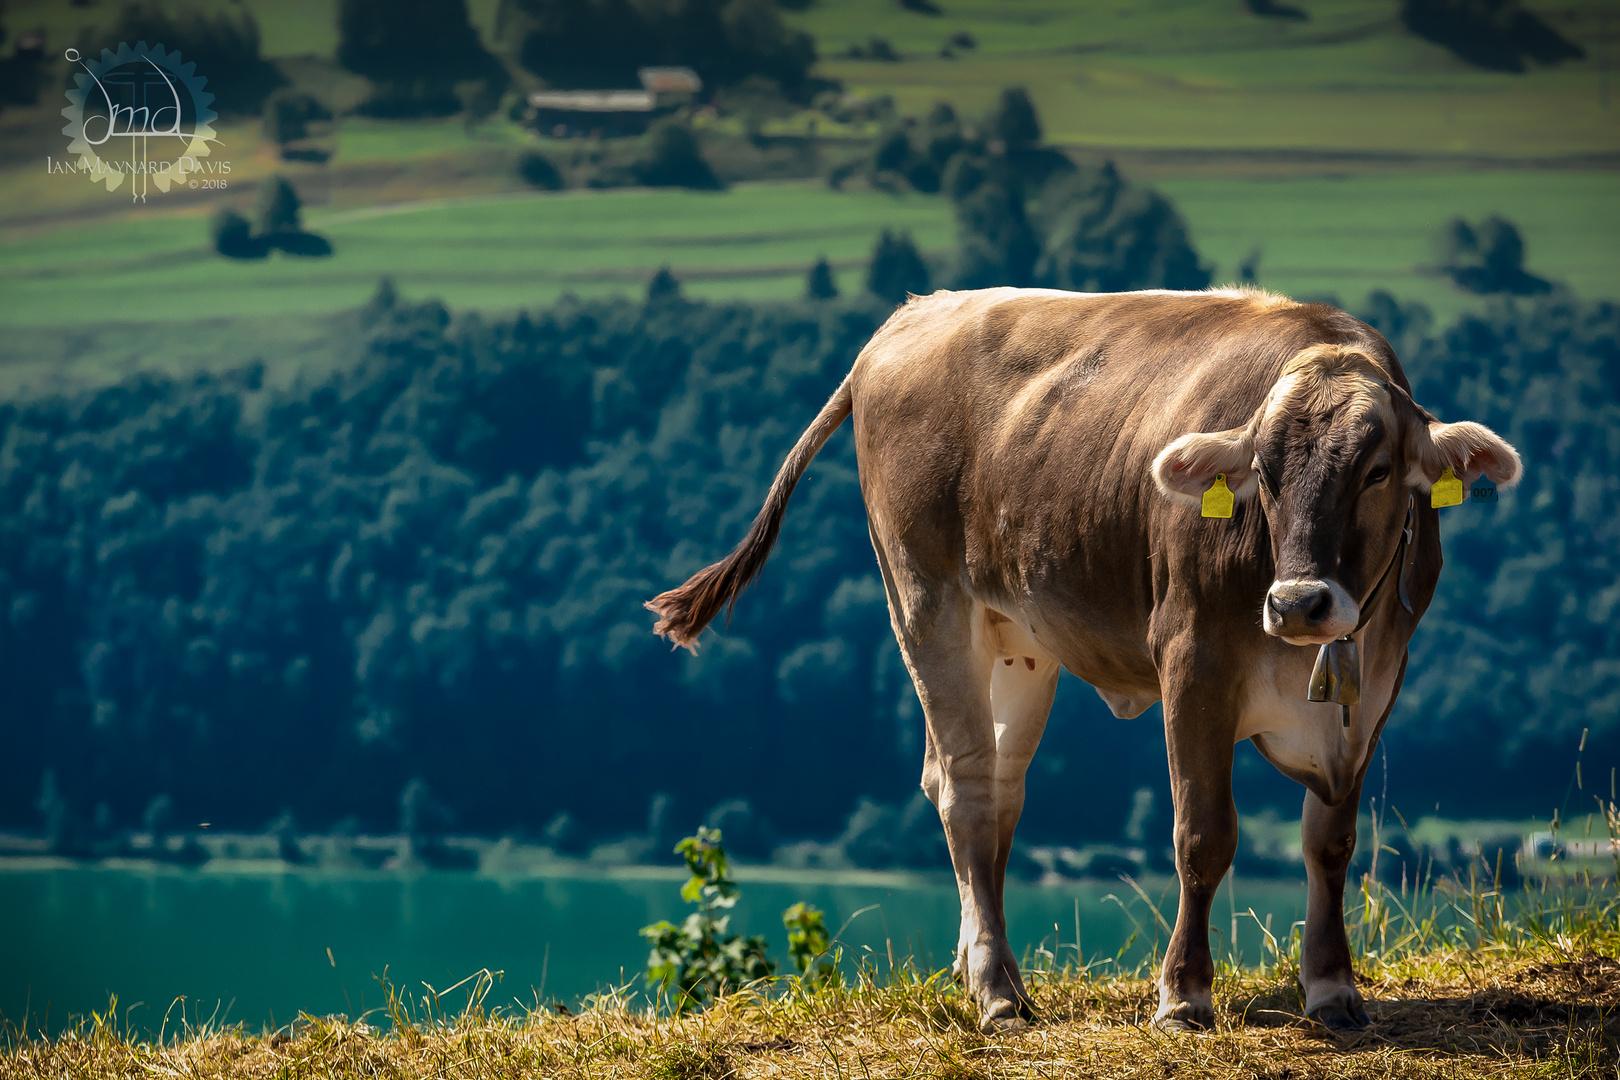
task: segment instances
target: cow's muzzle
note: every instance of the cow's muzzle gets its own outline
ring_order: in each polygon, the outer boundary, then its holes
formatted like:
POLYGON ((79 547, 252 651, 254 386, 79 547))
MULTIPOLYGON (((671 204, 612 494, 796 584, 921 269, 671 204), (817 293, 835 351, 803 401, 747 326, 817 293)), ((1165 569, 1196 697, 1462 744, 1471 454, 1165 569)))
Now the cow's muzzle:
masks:
POLYGON ((1264 631, 1293 645, 1321 645, 1352 632, 1357 624, 1359 613, 1357 604, 1341 585, 1324 579, 1294 579, 1274 582, 1268 592, 1263 614, 1264 631))

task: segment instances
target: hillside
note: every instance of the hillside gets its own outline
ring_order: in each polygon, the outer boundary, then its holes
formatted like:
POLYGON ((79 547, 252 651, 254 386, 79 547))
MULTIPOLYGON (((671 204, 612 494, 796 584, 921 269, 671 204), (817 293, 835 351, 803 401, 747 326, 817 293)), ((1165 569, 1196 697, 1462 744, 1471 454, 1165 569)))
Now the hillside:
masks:
MULTIPOLYGON (((1063 0, 960 0, 936 16, 849 0, 820 0, 784 17, 817 37, 823 75, 843 81, 848 101, 893 98, 900 116, 920 116, 941 99, 973 118, 1007 85, 1027 85, 1050 142, 1087 162, 1114 157, 1133 179, 1154 183, 1176 200, 1221 281, 1257 251, 1261 283, 1287 293, 1355 301, 1379 287, 1422 301, 1444 319, 1481 305, 1433 273, 1435 236, 1453 215, 1505 214, 1525 231, 1532 270, 1592 297, 1620 295, 1620 134, 1607 87, 1620 50, 1620 29, 1599 0, 1534 8, 1588 52, 1586 58, 1512 74, 1477 69, 1401 27, 1395 1, 1320 0, 1304 5, 1308 18, 1263 18, 1228 0, 1171 0, 1128 6, 1063 0), (875 37, 890 44, 897 61, 849 58, 875 37)), ((699 132, 737 177, 798 175, 800 180, 719 194, 571 192, 561 199, 530 191, 517 172, 526 148, 557 156, 599 153, 592 140, 538 140, 501 111, 475 124, 460 118, 386 122, 351 114, 368 84, 337 66, 336 0, 215 2, 198 10, 248 12, 257 18, 265 51, 296 89, 312 92, 339 110, 326 165, 281 161, 253 118, 226 118, 215 154, 233 166, 226 191, 177 191, 137 205, 78 178, 46 174, 39 159, 64 152, 57 91, 0 116, 0 326, 75 327, 334 312, 360 304, 383 271, 415 291, 491 312, 550 302, 562 293, 634 292, 658 265, 672 265, 696 296, 783 300, 798 295, 810 261, 828 256, 845 291, 859 287, 865 259, 881 227, 911 229, 924 251, 943 254, 953 242, 949 206, 936 196, 895 199, 860 186, 834 195, 815 174, 859 152, 881 123, 836 124, 817 108, 756 106, 741 98, 700 119, 699 132), (250 209, 259 183, 278 170, 295 182, 312 226, 329 234, 337 254, 322 263, 284 259, 238 267, 209 256, 206 218, 219 205, 250 209), (765 140, 750 150, 745 128, 765 140)), ((30 0, 7 6, 10 27, 42 27, 50 48, 106 33, 112 10, 30 0)), ((489 47, 500 53, 496 0, 478 0, 469 14, 489 47)), ((515 100, 534 79, 517 68, 515 100)))

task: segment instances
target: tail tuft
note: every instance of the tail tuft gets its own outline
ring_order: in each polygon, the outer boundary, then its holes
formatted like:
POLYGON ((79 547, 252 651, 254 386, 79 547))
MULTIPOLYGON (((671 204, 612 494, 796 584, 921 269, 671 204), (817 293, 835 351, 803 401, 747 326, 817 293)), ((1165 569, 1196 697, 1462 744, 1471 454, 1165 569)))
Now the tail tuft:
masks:
POLYGON ((660 617, 654 628, 655 633, 668 639, 676 646, 696 652, 698 636, 723 608, 734 608, 738 596, 761 571, 775 537, 774 531, 756 556, 747 541, 725 559, 700 571, 681 586, 660 594, 643 605, 660 617))
POLYGON ((723 607, 730 613, 739 595, 758 577, 778 537, 783 516, 794 487, 827 438, 852 411, 852 394, 847 378, 799 440, 780 469, 765 502, 743 541, 724 559, 698 572, 682 585, 655 597, 643 605, 660 617, 653 632, 669 639, 674 645, 696 652, 697 638, 723 607))

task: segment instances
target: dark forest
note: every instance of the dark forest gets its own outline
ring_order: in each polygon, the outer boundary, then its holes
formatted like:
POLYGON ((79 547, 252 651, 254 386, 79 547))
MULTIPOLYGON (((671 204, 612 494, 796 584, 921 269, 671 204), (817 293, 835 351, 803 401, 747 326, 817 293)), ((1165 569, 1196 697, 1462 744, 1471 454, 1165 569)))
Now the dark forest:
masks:
MULTIPOLYGON (((651 803, 689 823, 723 799, 744 799, 777 837, 837 834, 861 797, 903 805, 916 790, 922 720, 888 627, 846 433, 835 435, 795 494, 777 553, 730 623, 691 658, 656 639, 641 602, 727 551, 744 533, 783 455, 890 309, 873 298, 756 305, 694 302, 665 287, 645 300, 575 301, 501 320, 400 299, 386 283, 361 317, 365 359, 334 374, 273 387, 256 361, 223 375, 141 376, 96 391, 8 402, 0 416, 0 689, 14 722, 0 769, 0 827, 41 828, 41 790, 61 849, 136 823, 163 796, 179 820, 256 830, 289 811, 302 828, 395 829, 405 787, 423 780, 458 832, 536 834, 563 811, 595 838, 645 830, 651 803)), ((1388 797, 1458 817, 1540 812, 1563 796, 1584 727, 1588 768, 1620 758, 1619 648, 1620 308, 1559 293, 1500 301, 1443 329, 1425 311, 1375 293, 1358 312, 1390 337, 1427 409, 1492 425, 1523 452, 1528 474, 1519 489, 1443 512, 1447 570, 1414 644, 1410 673, 1386 739, 1388 797)), ((1032 840, 1118 837, 1137 789, 1165 784, 1159 711, 1118 722, 1082 683, 1067 677, 1032 778, 1024 828, 1032 840)), ((1299 791, 1251 754, 1240 758, 1239 805, 1294 810, 1299 791)))

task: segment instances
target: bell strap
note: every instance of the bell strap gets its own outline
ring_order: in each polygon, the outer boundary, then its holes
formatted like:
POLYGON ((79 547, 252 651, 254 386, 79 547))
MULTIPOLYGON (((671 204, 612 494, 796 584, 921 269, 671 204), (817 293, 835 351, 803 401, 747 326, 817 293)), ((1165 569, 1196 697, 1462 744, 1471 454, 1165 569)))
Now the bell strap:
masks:
POLYGON ((1319 702, 1333 701, 1340 704, 1342 727, 1349 727, 1349 705, 1358 704, 1361 672, 1359 648, 1352 636, 1363 630, 1393 578, 1401 605, 1410 613, 1414 611, 1407 582, 1415 565, 1416 545, 1414 541, 1416 528, 1415 496, 1409 494, 1409 503, 1400 541, 1395 554, 1361 609, 1360 619, 1354 629, 1343 637, 1323 644, 1320 648, 1309 683, 1307 700, 1319 702))

